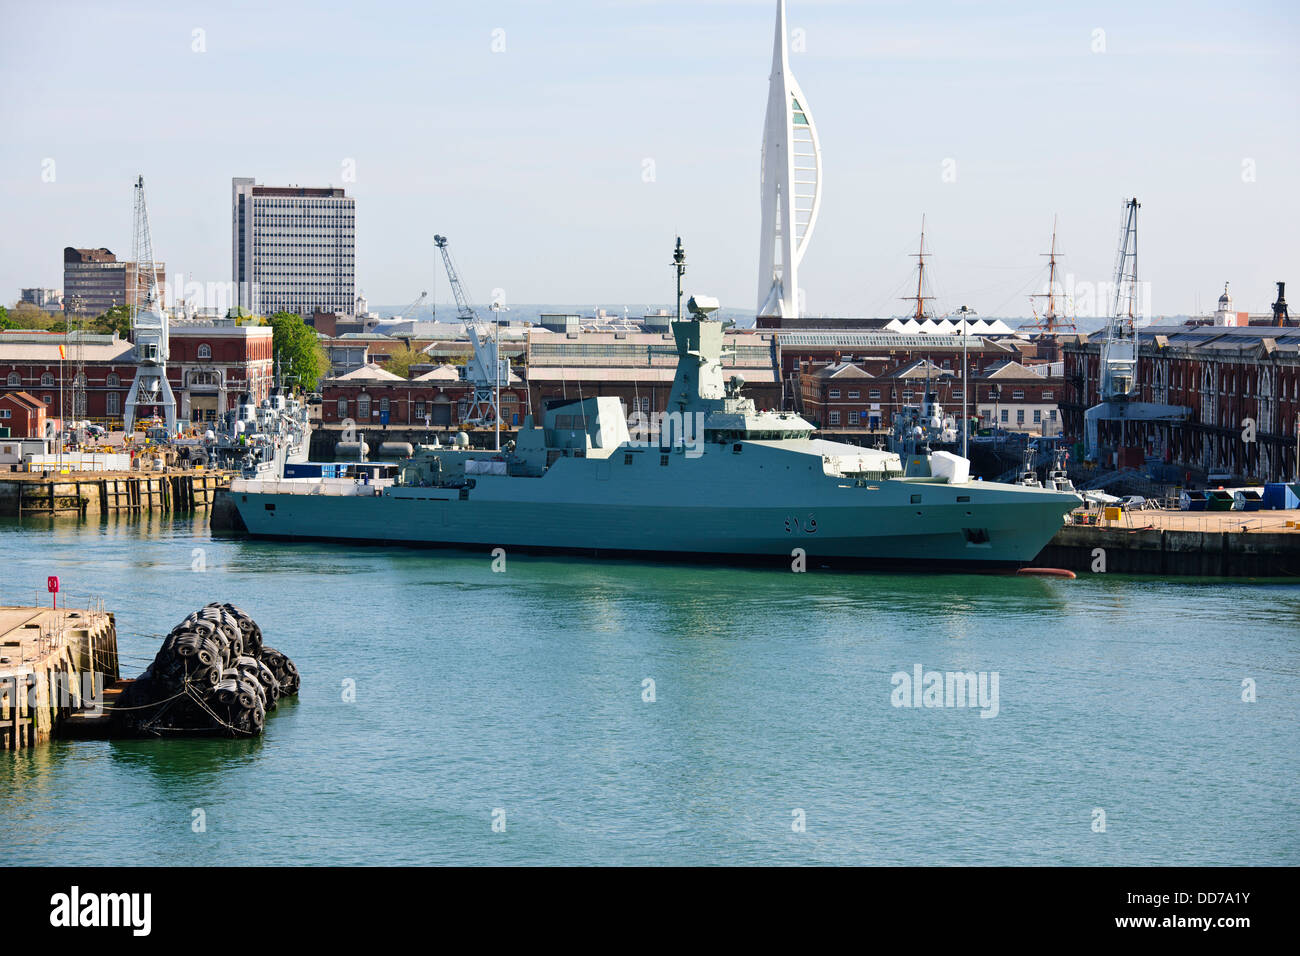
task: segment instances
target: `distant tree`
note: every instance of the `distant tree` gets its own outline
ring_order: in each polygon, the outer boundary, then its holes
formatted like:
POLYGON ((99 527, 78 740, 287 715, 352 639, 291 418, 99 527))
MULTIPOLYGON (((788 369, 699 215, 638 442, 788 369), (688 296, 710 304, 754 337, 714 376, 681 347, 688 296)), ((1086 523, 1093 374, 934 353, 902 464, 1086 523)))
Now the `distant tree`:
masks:
POLYGON ((124 339, 129 337, 131 329, 130 308, 123 303, 112 307, 104 313, 95 318, 89 325, 89 331, 105 334, 115 334, 124 339))
POLYGON ((420 364, 428 361, 428 356, 420 351, 405 346, 391 353, 384 365, 385 370, 409 379, 411 365, 420 364))
POLYGON ((11 329, 50 330, 55 323, 55 316, 42 310, 31 303, 21 302, 6 312, 11 329))
POLYGON ((328 368, 328 357, 315 330, 306 325, 300 315, 279 311, 270 317, 269 324, 273 331, 273 350, 283 373, 295 375, 298 383, 305 391, 313 391, 328 368))
POLYGON ((0 305, 0 329, 8 329, 13 327, 12 321, 8 315, 8 310, 4 307, 0 305))

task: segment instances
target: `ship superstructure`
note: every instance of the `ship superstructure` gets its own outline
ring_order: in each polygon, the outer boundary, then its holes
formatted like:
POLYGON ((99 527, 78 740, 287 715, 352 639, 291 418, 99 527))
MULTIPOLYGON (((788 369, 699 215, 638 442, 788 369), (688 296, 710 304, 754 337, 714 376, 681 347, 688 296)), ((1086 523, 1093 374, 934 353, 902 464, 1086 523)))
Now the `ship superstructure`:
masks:
POLYGON ((306 462, 309 454, 311 428, 306 407, 297 397, 277 387, 259 405, 247 393, 241 396, 235 407, 221 417, 217 430, 204 439, 208 454, 218 467, 237 469, 244 478, 283 478, 286 464, 306 462))

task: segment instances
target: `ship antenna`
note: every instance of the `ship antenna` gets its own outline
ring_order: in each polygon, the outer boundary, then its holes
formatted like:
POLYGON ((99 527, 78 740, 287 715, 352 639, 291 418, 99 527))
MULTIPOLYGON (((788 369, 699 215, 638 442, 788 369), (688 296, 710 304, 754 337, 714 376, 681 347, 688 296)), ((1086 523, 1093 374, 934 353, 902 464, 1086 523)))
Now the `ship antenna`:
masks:
POLYGON ((676 319, 679 323, 682 318, 681 310, 682 306, 682 277, 685 271, 685 255, 680 236, 678 236, 673 257, 676 276, 676 319))

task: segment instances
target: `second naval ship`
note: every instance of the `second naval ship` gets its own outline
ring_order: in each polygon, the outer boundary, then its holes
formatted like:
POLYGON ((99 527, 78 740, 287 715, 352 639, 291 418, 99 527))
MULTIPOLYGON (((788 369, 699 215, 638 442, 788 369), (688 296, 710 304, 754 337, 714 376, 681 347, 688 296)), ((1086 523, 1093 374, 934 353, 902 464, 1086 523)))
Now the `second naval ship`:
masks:
POLYGON ((402 464, 395 480, 328 479, 234 480, 231 499, 251 537, 325 540, 404 545, 661 556, 728 561, 847 563, 895 568, 910 566, 1007 567, 1030 562, 1062 526, 1063 516, 1082 503, 1076 494, 1050 489, 970 480, 967 459, 941 451, 907 455, 817 439, 812 424, 794 414, 760 410, 743 394, 741 377, 724 378, 722 325, 692 298, 690 318, 672 323, 679 359, 663 426, 652 440, 630 427, 618 398, 603 396, 565 402, 526 417, 515 442, 500 451, 472 449, 462 434, 455 446, 422 446, 402 464))

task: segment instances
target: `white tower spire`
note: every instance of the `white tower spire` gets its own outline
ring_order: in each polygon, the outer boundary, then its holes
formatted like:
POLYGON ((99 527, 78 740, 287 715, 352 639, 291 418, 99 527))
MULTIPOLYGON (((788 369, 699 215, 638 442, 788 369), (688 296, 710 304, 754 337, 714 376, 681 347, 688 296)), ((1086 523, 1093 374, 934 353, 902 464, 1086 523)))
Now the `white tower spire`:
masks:
POLYGON ((788 62, 785 0, 778 0, 774 51, 762 151, 761 178, 762 209, 758 303, 758 316, 798 318, 799 312, 797 269, 812 234, 820 206, 822 169, 820 147, 807 100, 790 71, 788 62))

